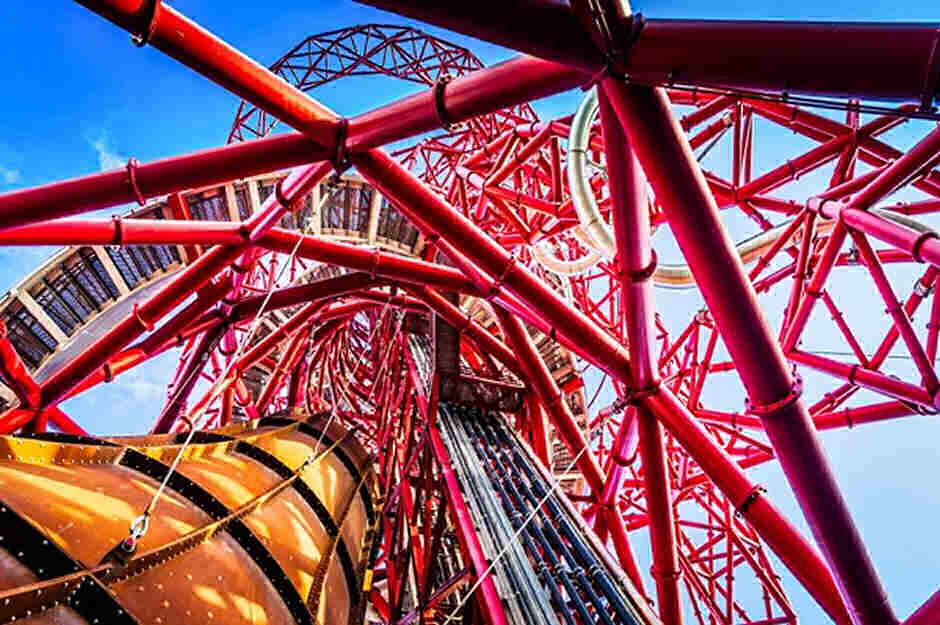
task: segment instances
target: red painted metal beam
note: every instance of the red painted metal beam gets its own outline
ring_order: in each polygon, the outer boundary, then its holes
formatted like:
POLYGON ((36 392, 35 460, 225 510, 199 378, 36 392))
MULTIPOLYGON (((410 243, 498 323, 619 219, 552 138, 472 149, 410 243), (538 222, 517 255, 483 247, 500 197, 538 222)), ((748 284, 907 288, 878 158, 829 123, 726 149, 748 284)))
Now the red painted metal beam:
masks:
POLYGON ((560 437, 565 444, 573 458, 577 458, 576 464, 595 497, 599 497, 603 491, 604 479, 598 463, 562 394, 522 321, 501 308, 495 308, 504 335, 519 360, 519 364, 548 414, 560 437))
POLYGON ((259 414, 263 415, 283 383, 287 371, 292 370, 297 364, 298 359, 302 356, 306 341, 309 337, 309 330, 302 330, 295 334, 280 357, 280 362, 269 378, 256 403, 256 408, 259 414))
POLYGON ((32 223, 147 199, 191 188, 213 185, 232 180, 322 160, 329 154, 305 135, 287 134, 220 147, 109 171, 26 189, 0 194, 0 228, 32 223))
POLYGON ((937 591, 919 608, 904 621, 902 625, 934 625, 940 621, 940 591, 937 591))
POLYGON ((35 410, 39 408, 40 398, 40 388, 31 375, 10 341, 6 324, 3 320, 0 320, 0 373, 6 383, 20 401, 20 407, 25 410, 35 410))
MULTIPOLYGON (((680 20, 648 19, 637 32, 629 15, 611 16, 611 28, 621 47, 613 61, 619 71, 630 75, 631 80, 759 90, 768 90, 877 99, 916 100, 928 106, 937 95, 939 67, 933 61, 940 30, 933 24, 887 24, 680 20)), ((509 4, 495 0, 456 4, 442 0, 417 3, 398 0, 359 0, 363 3, 576 68, 591 75, 601 73, 608 61, 581 24, 570 5, 552 0, 530 0, 509 4), (534 33, 531 24, 539 24, 534 33)))
POLYGON ((813 532, 834 573, 853 620, 859 624, 890 623, 896 621, 885 592, 854 523, 829 466, 817 434, 777 342, 760 311, 755 292, 719 216, 717 206, 663 90, 619 84, 606 91, 617 114, 634 143, 635 150, 699 286, 750 397, 750 402, 760 418, 813 532))
POLYGON ((184 408, 187 400, 209 358, 211 352, 216 346, 218 341, 227 328, 222 323, 203 333, 190 355, 181 372, 176 385, 171 389, 171 396, 158 417, 151 433, 156 434, 164 434, 170 432, 184 408))
POLYGON ((514 260, 509 253, 475 224, 432 191, 399 164, 384 153, 375 150, 352 157, 358 170, 422 230, 450 243, 493 280, 492 296, 504 289, 532 310, 538 310, 541 317, 550 327, 550 334, 566 336, 573 344, 580 345, 590 360, 597 362, 619 378, 627 373, 627 354, 621 345, 581 312, 572 307, 527 268, 514 260))
POLYGON ((712 437, 682 403, 668 389, 661 387, 657 392, 644 398, 642 402, 662 423, 701 468, 704 473, 734 505, 736 511, 745 519, 830 617, 840 625, 847 625, 851 621, 832 576, 821 555, 787 520, 762 493, 762 487, 750 479, 739 465, 717 446, 712 437))
MULTIPOLYGON (((643 393, 659 387, 660 382, 654 356, 655 312, 651 280, 654 260, 650 237, 651 233, 646 180, 634 155, 627 137, 608 100, 608 92, 614 79, 607 78, 602 83, 599 106, 604 138, 614 228, 624 313, 627 320, 627 342, 630 354, 630 369, 637 392, 643 393)), ((645 488, 653 556, 653 576, 656 584, 660 615, 665 625, 679 625, 683 622, 681 598, 678 583, 680 572, 676 542, 676 531, 671 488, 661 425, 645 406, 637 409, 639 449, 643 460, 645 488)), ((622 430, 630 427, 629 419, 623 419, 622 430)), ((620 518, 610 522, 623 523, 620 518)))
MULTIPOLYGON (((241 256, 246 245, 227 247, 214 247, 173 277, 170 281, 147 300, 135 306, 132 312, 109 329, 93 343, 49 378, 42 386, 40 407, 44 408, 58 402, 116 353, 142 334, 151 331, 156 323, 174 309, 191 294, 206 285, 214 276, 241 256)), ((280 192, 272 195, 258 212, 245 224, 253 238, 262 234, 255 228, 269 213, 284 210, 306 194, 325 176, 328 170, 319 163, 295 171, 288 175, 280 185, 280 192), (281 205, 282 197, 288 206, 281 205)))

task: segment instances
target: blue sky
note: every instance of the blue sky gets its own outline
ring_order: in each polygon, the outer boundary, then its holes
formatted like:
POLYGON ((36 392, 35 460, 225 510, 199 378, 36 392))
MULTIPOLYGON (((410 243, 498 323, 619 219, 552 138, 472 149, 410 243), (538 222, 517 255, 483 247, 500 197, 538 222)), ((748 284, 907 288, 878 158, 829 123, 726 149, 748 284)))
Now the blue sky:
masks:
MULTIPOLYGON (((39 0, 7 3, 0 26, 0 54, 5 64, 0 80, 0 192, 119 166, 132 156, 144 161, 223 144, 238 100, 153 49, 132 47, 126 34, 73 2, 39 0)), ((925 417, 825 434, 826 448, 898 614, 905 617, 940 585, 940 549, 936 548, 935 531, 940 505, 934 482, 937 461, 935 417, 925 417)), ((246 0, 178 0, 172 5, 266 65, 306 35, 360 23, 409 23, 398 17, 344 0, 326 2, 291 0, 276 3, 276 11, 246 0)), ((652 2, 633 6, 650 17, 685 17, 831 20, 940 21, 940 5, 926 1, 826 2, 757 0, 750 2, 689 0, 684 2, 652 2)), ((67 411, 99 432, 139 431, 149 426, 163 399, 168 370, 176 356, 172 354, 133 372, 118 383, 68 403, 67 411)), ((869 346, 884 328, 881 303, 873 299, 864 280, 849 276, 833 287, 834 296, 847 304, 869 346)), ((362 112, 414 89, 411 85, 388 82, 381 90, 353 81, 319 94, 327 105, 346 114, 362 112)), ((0 248, 0 292, 7 290, 49 251, 0 248)), ((774 501, 804 530, 808 531, 778 469, 769 465, 753 471, 754 478, 766 484, 774 501)), ((767 128, 760 159, 776 164, 811 144, 767 128)), ((694 291, 657 292, 660 308, 683 323, 702 302, 694 291)), ((511 52, 432 28, 426 30, 469 47, 487 64, 509 57, 511 52)), ((572 92, 536 104, 536 111, 547 117, 572 111, 582 94, 572 92)), ((739 410, 742 396, 731 380, 707 388, 711 400, 739 410)), ((819 610, 792 583, 787 585, 804 623, 826 622, 819 610)), ((825 318, 817 314, 811 327, 815 347, 840 347, 825 318)), ((926 124, 909 124, 889 137, 901 148, 925 133, 926 124)), ((704 164, 720 172, 729 162, 720 145, 704 164)), ((679 260, 663 232, 656 239, 665 260, 679 260)), ((803 199, 820 179, 809 178, 789 192, 803 199)), ((892 364, 897 375, 911 375, 911 368, 903 360, 892 364)), ((735 221, 731 228, 738 237, 748 234, 742 222, 735 221)), ((645 557, 644 535, 637 535, 637 550, 645 557)), ((773 296, 766 303, 769 310, 782 308, 773 296)), ((807 384, 820 384, 818 378, 807 376, 807 384)))

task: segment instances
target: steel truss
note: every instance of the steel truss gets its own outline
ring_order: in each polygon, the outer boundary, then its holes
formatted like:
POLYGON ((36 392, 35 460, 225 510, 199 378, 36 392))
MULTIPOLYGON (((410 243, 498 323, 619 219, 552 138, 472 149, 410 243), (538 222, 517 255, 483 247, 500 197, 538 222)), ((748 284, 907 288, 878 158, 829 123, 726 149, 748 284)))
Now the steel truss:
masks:
MULTIPOLYGON (((0 195, 0 245, 179 246, 188 261, 49 375, 37 375, 43 355, 25 351, 28 341, 43 342, 41 312, 5 312, 8 330, 0 340, 0 374, 14 397, 0 421, 2 431, 55 429, 81 435, 83 428, 58 407, 61 402, 178 345, 182 354, 154 432, 208 427, 288 411, 328 410, 351 426, 377 459, 385 506, 366 586, 374 619, 385 623, 440 622, 454 606, 465 605, 464 620, 501 625, 507 620, 494 583, 481 575, 488 565, 436 424, 441 355, 428 313, 457 328, 451 374, 483 396, 494 388, 525 388, 525 407, 507 416, 545 465, 557 471, 574 459, 576 476, 562 475, 569 498, 667 625, 681 624, 685 605, 698 623, 796 623, 797 617, 768 548, 837 624, 899 624, 822 450, 817 431, 937 412, 940 384, 934 367, 940 334, 940 296, 935 294, 940 238, 922 222, 940 207, 940 129, 903 152, 881 136, 914 117, 933 117, 940 67, 935 26, 675 21, 644 19, 609 1, 473 3, 368 1, 374 5, 531 54, 485 69, 470 52, 410 27, 368 25, 310 37, 267 70, 159 0, 80 0, 82 4, 244 99, 225 147, 0 195), (343 118, 317 103, 308 92, 330 80, 364 74, 389 75, 427 86, 416 94, 355 117, 343 118), (874 352, 846 314, 836 275, 864 270, 891 323, 874 352), (289 168, 254 189, 256 207, 227 217, 195 211, 188 192, 289 168), (587 120, 582 144, 572 144, 578 116, 540 121, 527 102, 577 87, 597 88, 599 116, 587 120), (803 537, 744 469, 778 459, 813 532, 803 537), (653 284, 695 284, 708 304, 677 333, 655 304, 653 284), (816 145, 760 174, 754 160, 761 124, 787 128, 816 145), (614 387, 619 400, 592 415, 581 399, 584 371, 561 373, 553 358, 571 355, 614 387), (168 194, 162 219, 94 220, 75 214, 168 194), (840 358, 811 350, 810 317, 824 309, 851 352, 840 358), (658 266, 650 234, 668 224, 687 265, 658 266), (649 529, 655 591, 647 590, 628 533, 649 529), (710 380, 739 379, 744 410, 731 411, 708 393, 710 380), (721 218, 736 210, 748 218, 760 235, 735 247, 721 218), (568 166, 579 158, 589 165, 580 181, 596 205, 598 221, 587 223, 568 166), (698 160, 721 140, 730 143, 730 173, 705 171, 698 160), (798 202, 786 188, 802 176, 830 172, 829 181, 798 202), (756 298, 782 292, 786 307, 768 322, 756 298), (806 103, 845 108, 844 123, 791 103, 795 94, 806 103), (887 359, 901 345, 917 371, 902 378, 887 359), (821 373, 829 383, 803 386, 794 369, 821 373), (901 189, 921 194, 912 203, 883 204, 901 189), (901 284, 902 269, 924 265, 914 286, 901 284), (419 136, 413 145, 389 154, 381 146, 419 136), (930 306, 925 330, 914 327, 913 314, 930 306), (611 247, 591 237, 610 222, 611 247), (868 101, 908 101, 888 110, 868 101), (295 131, 270 135, 277 122, 295 131), (362 178, 338 176, 353 166, 362 178), (863 124, 861 111, 880 113, 863 124)), ((903 623, 921 625, 940 619, 939 593, 903 623)))

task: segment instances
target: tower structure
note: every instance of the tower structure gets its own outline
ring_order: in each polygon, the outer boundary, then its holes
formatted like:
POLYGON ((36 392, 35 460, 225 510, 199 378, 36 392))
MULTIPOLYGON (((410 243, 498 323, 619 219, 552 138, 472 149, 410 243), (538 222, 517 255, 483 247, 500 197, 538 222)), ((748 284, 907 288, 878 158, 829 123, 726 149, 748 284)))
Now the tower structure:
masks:
MULTIPOLYGON (((371 24, 311 36, 265 69, 159 0, 85 0, 80 3, 243 98, 224 147, 0 195, 0 245, 63 245, 1 302, 4 458, 0 458, 0 499, 5 519, 0 617, 29 622, 180 622, 218 618, 224 622, 547 623, 797 623, 781 568, 837 623, 899 623, 830 467, 817 432, 937 412, 940 305, 934 291, 940 250, 930 219, 940 206, 940 130, 930 129, 904 152, 886 140, 888 131, 918 119, 934 120, 940 67, 937 26, 647 20, 617 2, 413 4, 375 0, 374 5, 526 53, 487 69, 468 50, 411 27, 371 24), (177 347, 181 356, 148 437, 93 438, 59 404, 177 347), (356 117, 342 118, 313 99, 326 82, 366 74, 412 81, 417 93, 356 117), (746 469, 779 461, 810 528, 804 536, 746 469), (574 114, 541 120, 528 102, 581 86, 586 95, 574 114), (813 146, 769 164, 759 142, 764 131, 791 130, 813 146), (698 289, 703 305, 679 320, 656 286, 698 289), (853 307, 865 287, 885 310, 881 335, 853 307), (682 257, 678 264, 658 259, 652 234, 669 230, 682 257), (82 217, 82 213, 132 201, 140 207, 113 220, 82 217), (846 353, 819 353, 811 339, 822 331, 844 339, 846 353), (630 533, 649 535, 652 574, 642 572, 630 533), (897 205, 884 200, 898 191, 918 199, 897 205), (382 145, 415 139, 387 153, 382 145)), ((940 618, 937 595, 903 622, 922 625, 940 618)))

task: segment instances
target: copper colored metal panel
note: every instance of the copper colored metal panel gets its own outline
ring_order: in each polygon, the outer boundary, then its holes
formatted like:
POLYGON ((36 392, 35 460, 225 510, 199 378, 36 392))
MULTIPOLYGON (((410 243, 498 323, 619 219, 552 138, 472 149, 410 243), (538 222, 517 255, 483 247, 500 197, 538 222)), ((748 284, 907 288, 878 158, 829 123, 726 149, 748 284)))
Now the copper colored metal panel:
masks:
POLYGON ((364 604, 357 572, 363 570, 362 540, 372 519, 362 498, 373 494, 370 472, 361 483, 366 455, 341 428, 331 427, 318 452, 324 451, 336 441, 343 441, 299 476, 296 472, 316 447, 316 440, 295 421, 279 417, 263 428, 254 423, 214 432, 201 432, 190 444, 151 517, 150 527, 126 567, 117 567, 108 555, 128 534, 130 522, 147 508, 159 484, 144 471, 159 478, 180 451, 179 437, 124 437, 107 441, 46 435, 42 438, 0 437, 0 502, 14 526, 1 528, 0 535, 18 547, 9 552, 0 549, 0 593, 24 605, 17 622, 70 625, 86 623, 93 614, 85 606, 78 610, 23 601, 33 584, 54 584, 70 575, 114 594, 108 609, 124 608, 131 623, 175 623, 192 622, 228 624, 301 623, 339 624, 359 621, 364 604), (60 550, 57 570, 39 568, 45 549, 60 550), (33 551, 33 557, 23 557, 20 547, 33 551), (135 561, 147 557, 148 566, 135 566, 135 561))
POLYGON ((280 624, 294 622, 290 614, 262 571, 255 567, 238 544, 228 534, 221 534, 212 540, 179 557, 173 559, 132 579, 117 584, 113 587, 123 604, 133 607, 142 623, 206 623, 222 625, 263 624, 280 624))

